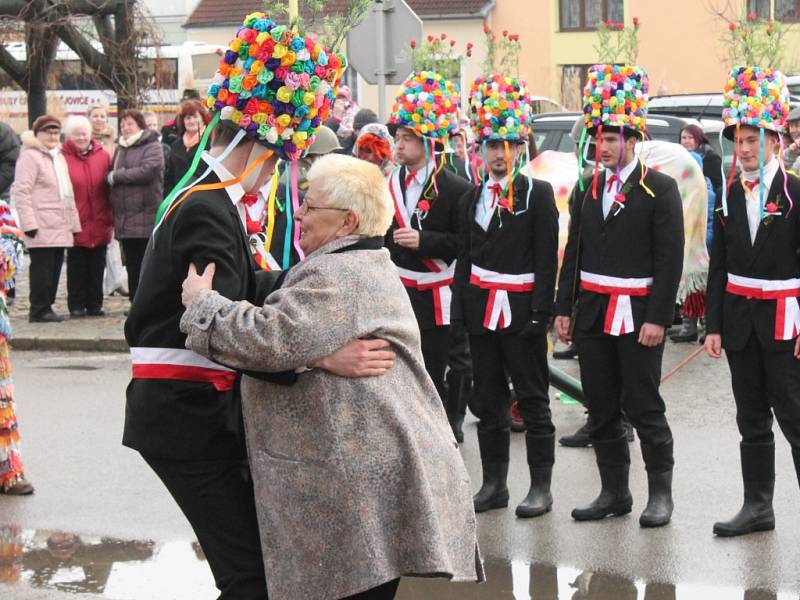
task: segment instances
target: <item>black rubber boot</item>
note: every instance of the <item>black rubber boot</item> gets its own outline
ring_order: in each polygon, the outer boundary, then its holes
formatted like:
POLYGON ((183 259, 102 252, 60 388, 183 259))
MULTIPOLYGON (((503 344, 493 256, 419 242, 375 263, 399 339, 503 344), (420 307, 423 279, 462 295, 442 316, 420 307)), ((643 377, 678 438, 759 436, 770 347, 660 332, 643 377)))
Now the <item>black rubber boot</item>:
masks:
POLYGON ((590 435, 591 425, 591 419, 587 415, 587 420, 585 424, 574 433, 575 434, 560 437, 558 441, 560 445, 567 447, 590 447, 592 443, 590 435))
POLYGON ((674 342, 679 343, 692 342, 697 341, 698 335, 697 318, 689 317, 682 317, 682 321, 680 329, 674 334, 670 335, 670 339, 674 342))
POLYGON ((589 506, 582 508, 577 508, 572 511, 572 517, 579 521, 600 520, 610 516, 621 516, 631 512, 632 504, 632 498, 628 484, 630 461, 628 443, 624 435, 614 440, 595 440, 593 444, 596 455, 601 481, 601 490, 599 495, 589 506))
POLYGON ((577 347, 572 341, 568 346, 568 347, 563 350, 553 352, 552 355, 553 358, 559 360, 572 359, 577 358, 578 354, 577 347))
POLYGON ((714 534, 724 537, 738 536, 758 531, 773 530, 775 526, 775 520, 772 504, 775 479, 774 442, 760 443, 749 443, 741 442, 740 448, 744 494, 743 506, 732 519, 715 523, 713 527, 714 534))
POLYGON ((530 489, 525 499, 516 507, 516 516, 522 518, 530 518, 540 516, 550 511, 552 506, 551 479, 554 461, 554 455, 555 435, 535 435, 526 432, 527 458, 531 481, 530 489))
POLYGON ((647 505, 640 517, 640 526, 648 528, 664 526, 670 522, 673 510, 672 487, 672 480, 674 460, 673 455, 673 440, 659 446, 651 446, 641 442, 642 454, 647 471, 649 496, 647 505))
POLYGON ((448 390, 447 411, 448 419, 454 434, 455 438, 458 443, 463 443, 464 439, 463 430, 463 426, 468 398, 472 387, 472 378, 468 375, 456 374, 451 371, 447 375, 448 390))
POLYGON ((473 497, 474 509, 476 513, 498 508, 504 508, 508 506, 509 496, 507 485, 507 478, 509 459, 510 433, 509 428, 504 430, 483 432, 478 431, 478 437, 483 473, 483 482, 481 488, 473 497))

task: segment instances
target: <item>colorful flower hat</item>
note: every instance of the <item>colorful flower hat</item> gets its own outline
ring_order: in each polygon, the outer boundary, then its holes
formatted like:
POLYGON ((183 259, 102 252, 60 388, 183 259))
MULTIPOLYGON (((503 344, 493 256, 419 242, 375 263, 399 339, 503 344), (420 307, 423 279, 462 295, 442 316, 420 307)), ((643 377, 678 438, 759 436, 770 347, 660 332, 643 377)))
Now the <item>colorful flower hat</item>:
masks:
POLYGON ((789 94, 784 75, 779 70, 749 66, 737 66, 731 72, 724 89, 722 115, 725 126, 724 135, 733 140, 736 125, 744 125, 768 130, 780 134, 785 133, 788 116, 790 111, 789 94))
POLYGON ((347 65, 344 55, 327 52, 310 37, 301 35, 298 31, 276 23, 259 11, 246 16, 235 38, 231 41, 208 90, 207 106, 213 112, 219 112, 222 123, 242 128, 250 136, 276 150, 281 157, 295 160, 303 156, 314 141, 315 132, 327 119, 337 93, 342 74, 347 65))
POLYGON ((649 81, 646 71, 639 66, 595 65, 589 69, 586 85, 584 89, 584 119, 589 135, 595 135, 599 126, 619 128, 624 127, 641 134, 645 133, 648 101, 649 81))
POLYGON ((444 142, 458 127, 459 115, 458 111, 459 93, 454 83, 434 71, 419 71, 411 74, 404 82, 396 97, 388 123, 389 132, 393 135, 399 127, 408 128, 421 137, 444 142))
POLYGON ((530 129, 529 125, 532 112, 528 90, 524 82, 518 79, 495 74, 490 76, 481 76, 473 82, 470 93, 470 124, 479 142, 490 141, 510 141, 523 142, 527 140, 530 129))

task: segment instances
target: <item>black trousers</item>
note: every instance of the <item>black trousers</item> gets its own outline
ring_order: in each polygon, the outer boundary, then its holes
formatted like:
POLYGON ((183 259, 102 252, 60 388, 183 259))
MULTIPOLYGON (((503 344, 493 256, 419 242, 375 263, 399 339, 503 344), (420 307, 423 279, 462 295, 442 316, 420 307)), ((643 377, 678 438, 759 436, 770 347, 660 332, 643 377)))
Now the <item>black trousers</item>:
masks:
POLYGON ((30 316, 37 317, 47 313, 52 310, 52 305, 55 301, 59 281, 64 260, 64 248, 29 248, 30 266, 29 270, 30 288, 30 316))
POLYGON ((761 346, 756 335, 752 333, 744 348, 738 351, 726 351, 732 379, 732 386, 737 412, 737 424, 743 443, 761 443, 773 441, 773 412, 785 436, 793 448, 800 448, 800 364, 791 351, 779 352, 765 352, 761 346))
POLYGON ((434 384, 443 403, 447 397, 445 383, 445 372, 448 360, 449 332, 450 326, 440 326, 421 331, 421 346, 425 367, 434 384))
POLYGON ((118 240, 121 245, 125 260, 125 264, 128 277, 129 298, 133 303, 140 276, 141 267, 149 238, 127 238, 118 240))
POLYGON ((342 600, 394 600, 400 581, 399 578, 385 583, 375 588, 346 597, 342 600))
POLYGON ((95 311, 102 309, 103 301, 103 278, 106 261, 106 255, 107 245, 93 248, 74 247, 67 250, 67 276, 68 306, 70 311, 84 309, 95 311))
POLYGON ((585 393, 592 426, 590 434, 594 440, 610 440, 619 438, 625 433, 622 422, 623 412, 636 429, 642 443, 652 446, 659 446, 671 440, 672 434, 665 413, 665 404, 659 392, 664 344, 654 347, 647 347, 638 343, 638 332, 617 336, 601 333, 578 333, 574 336, 577 345, 582 387, 585 393))
POLYGON ((510 377, 516 394, 518 405, 528 433, 539 435, 549 435, 554 433, 549 404, 549 373, 547 361, 547 340, 545 336, 523 338, 516 334, 493 332, 488 332, 478 335, 470 335, 469 339, 473 368, 473 392, 469 408, 479 418, 478 431, 483 432, 506 430, 509 424, 510 393, 506 373, 510 377))
POLYGON ((268 598, 251 477, 247 460, 189 461, 173 461, 142 456, 163 482, 190 523, 207 559, 220 593, 219 600, 264 600, 268 598))

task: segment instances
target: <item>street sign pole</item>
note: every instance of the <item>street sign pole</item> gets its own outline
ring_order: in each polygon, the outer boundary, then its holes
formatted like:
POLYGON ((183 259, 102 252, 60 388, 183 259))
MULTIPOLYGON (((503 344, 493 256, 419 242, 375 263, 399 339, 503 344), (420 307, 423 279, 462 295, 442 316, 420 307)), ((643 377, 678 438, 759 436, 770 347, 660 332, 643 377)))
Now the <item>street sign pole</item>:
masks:
POLYGON ((298 0, 289 0, 288 5, 289 20, 291 24, 291 22, 298 17, 299 12, 298 7, 298 0))
POLYGON ((376 5, 378 12, 378 27, 377 31, 378 43, 378 67, 376 74, 378 81, 378 96, 379 100, 378 107, 378 115, 380 122, 384 122, 386 117, 386 57, 385 36, 386 16, 385 12, 386 6, 382 0, 377 0, 376 5))

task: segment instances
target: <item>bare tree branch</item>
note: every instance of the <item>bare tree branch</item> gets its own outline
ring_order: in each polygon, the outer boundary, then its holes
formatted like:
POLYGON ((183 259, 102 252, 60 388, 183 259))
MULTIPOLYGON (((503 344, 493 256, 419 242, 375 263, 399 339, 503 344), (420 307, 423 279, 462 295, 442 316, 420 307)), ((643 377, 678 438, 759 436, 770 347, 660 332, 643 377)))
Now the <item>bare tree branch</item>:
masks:
POLYGON ((25 89, 27 86, 27 71, 23 62, 16 60, 9 52, 4 45, 0 45, 0 68, 8 74, 21 88, 25 89))

